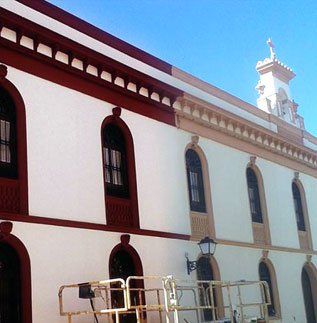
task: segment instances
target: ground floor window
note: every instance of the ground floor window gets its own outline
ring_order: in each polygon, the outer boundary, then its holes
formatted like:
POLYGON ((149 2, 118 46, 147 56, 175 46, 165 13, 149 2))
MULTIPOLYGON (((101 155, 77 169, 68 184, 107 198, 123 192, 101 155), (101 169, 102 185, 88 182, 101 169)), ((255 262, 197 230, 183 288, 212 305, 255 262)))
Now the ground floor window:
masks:
POLYGON ((21 290, 20 263, 18 255, 14 249, 10 246, 5 243, 0 243, 0 322, 9 323, 22 323, 21 302, 21 290))
POLYGON ((317 314, 316 316, 317 299, 316 294, 317 290, 316 283, 317 277, 314 277, 313 272, 308 268, 304 267, 302 270, 302 275, 301 275, 303 294, 305 306, 306 315, 307 323, 316 323, 317 314), (315 284, 313 283, 315 280, 315 284))

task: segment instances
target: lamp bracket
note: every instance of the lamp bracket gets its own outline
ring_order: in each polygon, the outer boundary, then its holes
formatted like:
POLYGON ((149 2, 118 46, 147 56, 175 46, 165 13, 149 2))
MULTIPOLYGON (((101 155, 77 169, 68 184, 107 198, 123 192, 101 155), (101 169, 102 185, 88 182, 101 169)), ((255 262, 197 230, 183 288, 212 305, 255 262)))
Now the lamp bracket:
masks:
POLYGON ((189 256, 184 256, 186 257, 187 271, 187 272, 189 276, 191 272, 197 269, 197 261, 190 261, 188 257, 189 256))

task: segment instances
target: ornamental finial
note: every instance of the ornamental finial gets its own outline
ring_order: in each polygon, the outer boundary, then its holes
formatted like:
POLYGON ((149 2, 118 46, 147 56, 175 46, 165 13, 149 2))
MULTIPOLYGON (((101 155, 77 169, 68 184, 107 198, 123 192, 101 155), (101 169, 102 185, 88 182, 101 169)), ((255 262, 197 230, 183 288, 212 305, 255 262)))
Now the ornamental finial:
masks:
POLYGON ((269 38, 266 43, 267 43, 270 49, 270 57, 272 60, 276 58, 276 55, 274 51, 274 47, 275 47, 271 39, 272 38, 269 38))

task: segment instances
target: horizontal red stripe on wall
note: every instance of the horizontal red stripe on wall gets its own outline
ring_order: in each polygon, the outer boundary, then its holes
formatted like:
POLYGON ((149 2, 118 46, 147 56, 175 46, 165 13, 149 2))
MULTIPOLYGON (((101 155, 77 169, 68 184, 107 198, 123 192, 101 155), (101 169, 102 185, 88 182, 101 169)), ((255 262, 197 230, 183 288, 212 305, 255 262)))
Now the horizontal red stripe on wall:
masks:
POLYGON ((159 237, 163 238, 183 240, 190 240, 190 235, 159 231, 143 229, 115 226, 111 226, 104 224, 100 224, 85 222, 69 220, 61 219, 55 219, 44 217, 28 215, 13 214, 7 213, 0 213, 0 220, 7 221, 13 221, 25 223, 29 223, 46 225, 64 227, 68 227, 82 229, 101 231, 126 233, 147 236, 159 237))

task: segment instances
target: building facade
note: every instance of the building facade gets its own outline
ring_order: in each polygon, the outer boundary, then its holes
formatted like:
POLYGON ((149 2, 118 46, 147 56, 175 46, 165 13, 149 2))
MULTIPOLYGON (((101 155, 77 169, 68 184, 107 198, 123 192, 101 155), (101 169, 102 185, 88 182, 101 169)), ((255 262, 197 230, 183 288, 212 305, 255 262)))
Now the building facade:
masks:
MULTIPOLYGON (((297 104, 292 100, 289 83, 296 74, 277 59, 270 41, 270 56, 256 65, 260 80, 256 88, 259 94, 256 107, 194 77, 104 32, 42 0, 2 0, 0 7, 1 26, 0 41, 0 234, 0 321, 29 323, 65 322, 65 318, 59 316, 57 290, 63 284, 118 277, 121 268, 121 276, 172 275, 188 279, 185 252, 190 259, 204 263, 196 243, 207 235, 218 242, 216 253, 205 264, 209 279, 230 281, 247 280, 266 280, 270 286, 272 303, 269 307, 270 320, 274 322, 316 322, 317 316, 317 139, 305 130, 303 118, 297 113, 297 104)), ((204 270, 190 273, 191 279, 204 278, 204 270)), ((220 294, 215 297, 220 309, 223 298, 220 294)))

